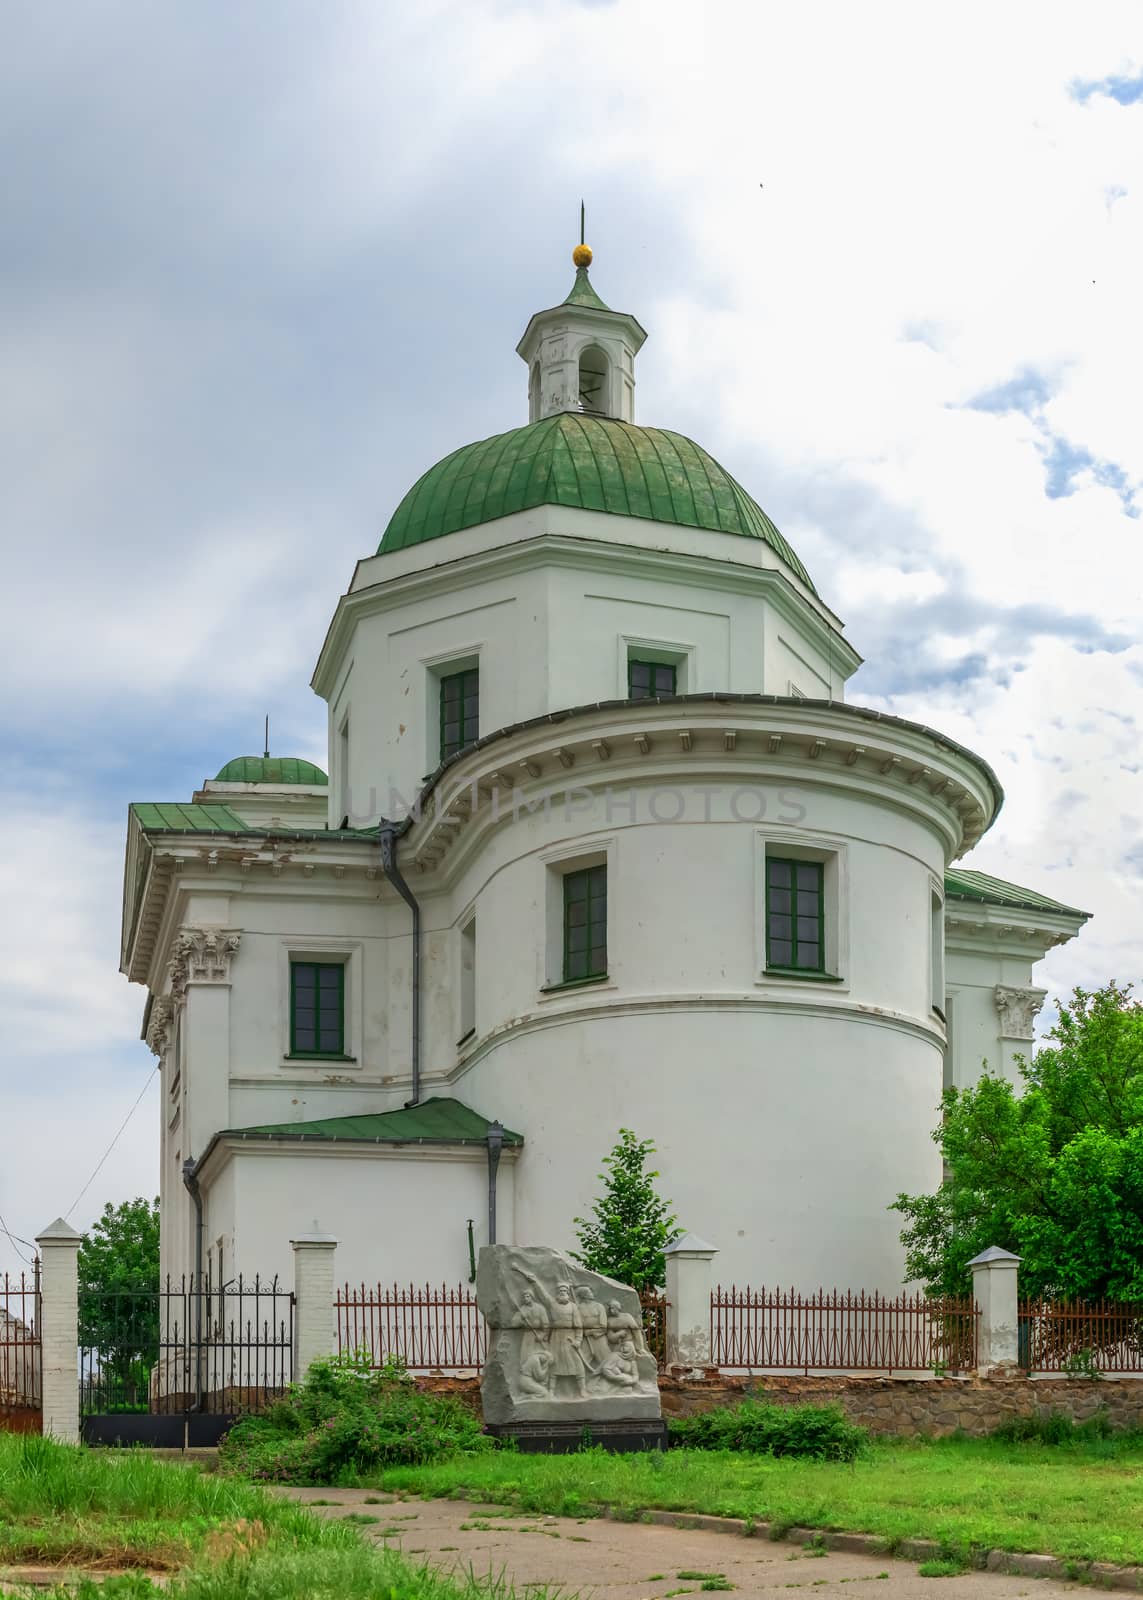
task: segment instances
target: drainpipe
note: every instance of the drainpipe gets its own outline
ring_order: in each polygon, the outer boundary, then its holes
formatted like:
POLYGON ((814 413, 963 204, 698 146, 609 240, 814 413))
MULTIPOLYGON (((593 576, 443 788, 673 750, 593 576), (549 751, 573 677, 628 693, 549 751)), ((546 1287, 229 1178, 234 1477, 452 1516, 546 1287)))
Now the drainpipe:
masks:
POLYGON ((499 1163, 504 1140, 504 1128, 497 1120, 489 1124, 486 1137, 488 1158, 488 1244, 496 1244, 497 1203, 496 1182, 499 1163))
POLYGON ((420 969, 421 951, 421 914, 419 904, 401 873, 397 863, 396 841, 398 829, 394 824, 383 822, 379 826, 379 839, 382 867, 386 877, 412 911, 412 1097, 405 1105, 409 1108, 419 1105, 421 1092, 421 991, 420 969))
POLYGON ((195 1398, 192 1410, 197 1412, 202 1411, 205 1399, 202 1381, 202 1292, 204 1225, 203 1202, 197 1172, 197 1163, 188 1157, 182 1165, 182 1180, 190 1196, 196 1215, 193 1277, 195 1301, 195 1398))

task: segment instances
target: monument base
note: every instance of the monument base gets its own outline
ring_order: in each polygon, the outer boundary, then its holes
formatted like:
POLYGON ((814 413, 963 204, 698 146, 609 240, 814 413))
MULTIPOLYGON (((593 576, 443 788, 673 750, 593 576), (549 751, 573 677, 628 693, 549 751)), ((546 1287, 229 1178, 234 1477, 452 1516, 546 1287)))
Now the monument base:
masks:
POLYGON ((628 1417, 603 1420, 561 1421, 541 1420, 486 1423, 485 1432, 496 1439, 512 1439, 520 1453, 572 1454, 584 1448, 598 1447, 613 1452, 661 1451, 667 1449, 667 1423, 661 1418, 628 1417))

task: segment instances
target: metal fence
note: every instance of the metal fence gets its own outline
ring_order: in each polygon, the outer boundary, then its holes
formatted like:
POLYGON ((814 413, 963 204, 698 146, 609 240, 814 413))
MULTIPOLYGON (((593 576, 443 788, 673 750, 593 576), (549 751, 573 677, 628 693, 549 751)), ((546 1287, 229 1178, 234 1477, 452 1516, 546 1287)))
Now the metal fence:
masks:
POLYGON ((0 1429, 34 1431, 39 1428, 42 1393, 42 1377, 39 1267, 37 1262, 30 1275, 23 1273, 16 1279, 4 1273, 0 1278, 0 1429))
POLYGON ((485 1322, 478 1309, 475 1293, 466 1286, 372 1286, 346 1284, 335 1298, 339 1352, 365 1355, 373 1367, 381 1367, 388 1358, 399 1359, 410 1371, 479 1371, 484 1365, 487 1344, 485 1322))
POLYGON ((1143 1303, 1084 1301, 1022 1301, 1018 1308, 1018 1363, 1029 1371, 1085 1375, 1094 1372, 1143 1374, 1143 1303))
POLYGON ((167 1278, 156 1288, 80 1292, 79 1301, 79 1367, 81 1411, 84 1415, 142 1413, 173 1415, 195 1412, 231 1416, 258 1409, 286 1388, 292 1377, 294 1296, 277 1281, 238 1277, 216 1286, 207 1278, 167 1278))
POLYGON ((645 1289, 640 1293, 640 1298, 644 1336, 648 1352, 655 1357, 661 1371, 667 1364, 667 1317, 668 1303, 665 1295, 654 1289, 645 1289))
POLYGON ((726 1370, 854 1371, 915 1372, 965 1371, 975 1368, 979 1309, 970 1299, 935 1299, 921 1294, 886 1297, 876 1293, 820 1290, 812 1294, 719 1287, 711 1296, 711 1364, 726 1370))

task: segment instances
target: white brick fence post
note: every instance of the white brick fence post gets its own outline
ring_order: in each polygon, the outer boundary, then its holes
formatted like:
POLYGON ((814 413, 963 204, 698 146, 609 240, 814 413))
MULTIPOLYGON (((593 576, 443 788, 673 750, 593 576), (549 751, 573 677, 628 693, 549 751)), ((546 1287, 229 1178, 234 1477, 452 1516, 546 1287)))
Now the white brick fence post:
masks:
POLYGON ((337 1238, 315 1232, 290 1241, 294 1256, 294 1379, 301 1382, 313 1360, 336 1353, 337 1345, 334 1300, 334 1275, 337 1238))
POLYGON ((78 1274, 77 1255, 82 1236, 62 1219, 58 1219, 35 1238, 42 1257, 40 1318, 43 1433, 67 1443, 79 1444, 78 1295, 78 1274))
POLYGON ((711 1263, 718 1249, 688 1232, 666 1248, 667 1342, 667 1365, 681 1365, 694 1368, 705 1368, 711 1363, 711 1263))
POLYGON ((977 1369, 983 1372, 998 1367, 1012 1367, 1018 1364, 1018 1267, 1021 1258, 999 1247, 990 1247, 969 1262, 973 1283, 973 1294, 981 1310, 978 1342, 977 1369))

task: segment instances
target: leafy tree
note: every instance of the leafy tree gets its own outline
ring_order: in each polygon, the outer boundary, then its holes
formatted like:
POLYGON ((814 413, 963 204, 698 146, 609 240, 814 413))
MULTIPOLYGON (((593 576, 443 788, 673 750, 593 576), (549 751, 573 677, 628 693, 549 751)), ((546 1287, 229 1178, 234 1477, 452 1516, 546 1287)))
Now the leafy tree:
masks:
POLYGON ((658 1196, 653 1185, 659 1171, 645 1171, 647 1158, 655 1152, 654 1142, 637 1140, 632 1131, 620 1128, 620 1140, 603 1160, 605 1171, 598 1175, 604 1191, 594 1204, 592 1218, 574 1218, 581 1251, 572 1257, 590 1270, 611 1277, 638 1290, 662 1285, 665 1280, 665 1247, 680 1235, 669 1203, 658 1196))
POLYGON ((1029 1294, 1084 1299, 1143 1300, 1143 1007, 1114 982, 1093 993, 1077 988, 1048 1035, 1051 1042, 1020 1065, 1025 1090, 1018 1094, 1007 1080, 986 1075, 972 1089, 945 1091, 942 1122, 933 1135, 946 1160, 946 1179, 935 1195, 899 1195, 894 1207, 909 1220, 901 1236, 906 1248, 907 1277, 921 1279, 932 1293, 964 1293, 968 1287, 967 1262, 981 1250, 995 1244, 1021 1255, 1021 1290, 1029 1294))
POLYGON ((159 1201, 150 1202, 141 1197, 117 1205, 106 1204, 103 1213, 83 1239, 78 1250, 79 1341, 82 1348, 96 1353, 107 1398, 114 1404, 130 1404, 147 1398, 150 1371, 158 1357, 159 1333, 159 1201))

